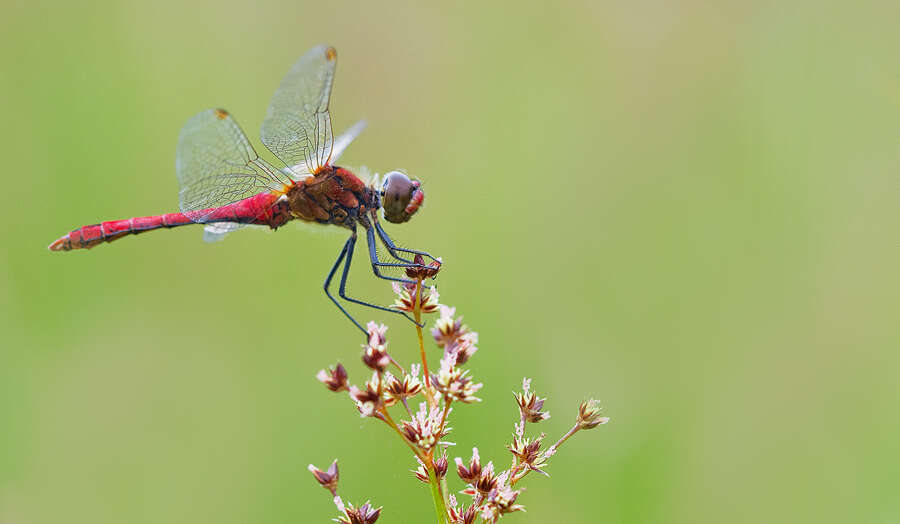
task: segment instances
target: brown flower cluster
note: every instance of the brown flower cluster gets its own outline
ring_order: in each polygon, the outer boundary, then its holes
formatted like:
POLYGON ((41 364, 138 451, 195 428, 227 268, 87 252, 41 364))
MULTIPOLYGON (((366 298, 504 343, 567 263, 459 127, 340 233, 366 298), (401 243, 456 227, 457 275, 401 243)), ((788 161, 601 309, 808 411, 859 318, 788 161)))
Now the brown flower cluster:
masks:
POLYGON ((339 474, 338 470, 337 461, 336 459, 327 470, 323 471, 311 464, 307 467, 318 483, 332 494, 334 503, 341 514, 335 521, 344 524, 372 524, 376 522, 380 514, 382 508, 373 508, 368 501, 359 507, 355 507, 350 503, 345 504, 337 492, 339 474))
POLYGON ((525 510, 517 501, 522 490, 515 488, 517 484, 532 471, 550 477, 545 470, 550 459, 564 442, 578 431, 592 428, 605 423, 610 419, 600 416, 599 402, 592 400, 582 403, 578 411, 575 425, 552 446, 544 448, 544 432, 533 438, 526 435, 527 424, 535 424, 551 418, 549 413, 542 410, 546 398, 539 398, 531 389, 531 380, 526 378, 523 382, 521 392, 514 394, 519 411, 519 422, 514 424, 514 439, 507 447, 512 456, 511 467, 502 471, 496 471, 492 461, 483 466, 477 448, 473 448, 472 456, 467 463, 460 457, 455 458, 457 475, 466 486, 462 493, 471 497, 473 502, 468 506, 461 505, 452 497, 449 512, 453 524, 474 522, 476 518, 487 523, 494 523, 504 515, 525 510))
MULTIPOLYGON (((439 304, 437 289, 421 287, 421 278, 434 275, 440 263, 416 268, 411 278, 419 279, 413 284, 393 284, 396 297, 393 308, 415 315, 417 320, 425 313, 440 313, 431 331, 435 344, 442 352, 439 369, 429 374, 424 347, 420 347, 422 363, 411 364, 407 371, 388 353, 387 326, 371 322, 367 326, 368 338, 361 355, 362 362, 373 374, 360 386, 349 383, 346 369, 340 364, 319 372, 316 377, 330 391, 347 393, 361 416, 376 419, 390 427, 411 451, 418 467, 412 471, 416 479, 430 485, 439 521, 450 524, 496 523, 502 516, 525 510, 517 501, 523 489, 516 485, 532 471, 547 476, 548 461, 566 440, 579 431, 590 429, 609 422, 594 399, 582 403, 577 413, 575 425, 553 445, 544 447, 545 435, 527 436, 527 425, 546 421, 551 415, 544 408, 546 398, 539 397, 531 388, 531 381, 524 378, 521 391, 514 394, 519 416, 514 423, 513 441, 506 446, 512 456, 509 468, 498 470, 491 461, 483 465, 476 447, 468 461, 456 457, 456 474, 465 487, 460 493, 472 498, 468 505, 461 504, 446 488, 448 466, 447 447, 453 444, 444 440, 450 432, 449 419, 455 406, 481 401, 476 395, 484 385, 473 380, 470 369, 464 367, 477 351, 478 335, 464 324, 454 308, 439 304)), ((381 508, 374 509, 367 503, 359 507, 344 504, 337 495, 338 470, 336 460, 328 470, 322 471, 310 466, 310 470, 321 485, 330 491, 341 514, 337 522, 366 524, 374 522, 380 514, 381 508)))
POLYGON ((405 273, 408 278, 416 280, 424 280, 428 278, 434 278, 440 270, 442 264, 440 257, 426 264, 424 258, 421 254, 416 254, 413 261, 415 265, 410 267, 406 268, 405 273))
POLYGON ((410 313, 414 312, 416 305, 416 299, 418 298, 422 313, 432 313, 438 311, 439 305, 439 295, 435 287, 425 288, 417 288, 416 284, 401 283, 395 282, 391 284, 397 297, 391 307, 401 311, 410 313), (422 296, 417 297, 417 293, 422 296))
POLYGON ((446 355, 456 354, 456 365, 464 365, 477 350, 478 336, 476 332, 470 331, 468 327, 462 323, 462 317, 455 318, 456 308, 439 305, 440 316, 431 332, 438 347, 443 348, 446 355))

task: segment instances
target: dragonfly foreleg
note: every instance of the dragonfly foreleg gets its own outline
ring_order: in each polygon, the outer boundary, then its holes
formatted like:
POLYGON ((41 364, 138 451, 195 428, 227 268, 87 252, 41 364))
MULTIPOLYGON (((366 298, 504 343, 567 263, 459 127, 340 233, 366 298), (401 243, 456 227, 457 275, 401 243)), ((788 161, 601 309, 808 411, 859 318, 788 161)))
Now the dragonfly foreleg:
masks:
MULTIPOLYGON (((396 254, 398 252, 409 253, 414 255, 418 254, 430 258, 432 261, 439 262, 436 258, 426 252, 397 247, 379 222, 375 221, 374 225, 380 238, 391 255, 394 258, 410 264, 415 264, 415 263, 396 254)), ((425 267, 420 265, 414 265, 418 267, 425 267)))
POLYGON ((346 259, 344 265, 339 286, 339 296, 347 301, 372 308, 401 315, 420 327, 424 327, 425 324, 419 324, 405 312, 399 310, 381 306, 360 300, 347 296, 345 288, 352 260, 352 256, 354 252, 356 239, 355 231, 348 240, 345 246, 346 259))
POLYGON ((371 227, 367 231, 367 239, 370 262, 374 273, 376 277, 387 280, 395 281, 407 284, 415 284, 415 281, 408 279, 394 277, 382 274, 379 268, 382 267, 414 267, 416 264, 392 264, 381 262, 378 257, 376 247, 375 233, 371 227))

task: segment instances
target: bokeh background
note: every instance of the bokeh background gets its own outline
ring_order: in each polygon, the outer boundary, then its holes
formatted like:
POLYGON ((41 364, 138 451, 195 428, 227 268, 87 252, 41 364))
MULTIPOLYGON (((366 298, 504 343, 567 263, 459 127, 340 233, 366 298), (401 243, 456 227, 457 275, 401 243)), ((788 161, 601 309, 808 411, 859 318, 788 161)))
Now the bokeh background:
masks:
MULTIPOLYGON (((365 117, 371 125, 344 155, 342 164, 381 172, 400 167, 423 179, 428 197, 423 211, 409 225, 389 227, 400 242, 442 255, 446 267, 437 282, 445 303, 455 305, 482 340, 471 368, 484 384, 482 404, 455 410, 454 457, 478 444, 484 457, 505 463, 516 410, 510 393, 529 375, 554 416, 541 427, 553 439, 568 429, 580 400, 601 398, 612 423, 572 440, 552 462, 550 479, 530 478, 515 522, 893 522, 900 521, 898 423, 900 162, 900 4, 893 2, 519 2, 515 3, 253 2, 7 2, 0 23, 3 176, 0 264, 0 515, 1 523, 326 522, 337 512, 305 468, 341 458, 343 496, 386 506, 380 523, 433 522, 429 493, 407 473, 414 466, 401 442, 313 380, 316 370, 341 359, 360 382, 359 337, 319 289, 345 235, 339 231, 292 226, 278 232, 239 231, 220 244, 203 245, 199 227, 159 232, 80 252, 48 253, 47 243, 80 224, 177 210, 173 149, 181 124, 198 110, 221 105, 234 113, 255 143, 270 95, 295 58, 320 41, 337 46, 339 62, 332 107, 337 130, 365 117)), ((388 321, 393 354, 407 361, 415 357, 414 330, 396 319, 356 309, 358 316, 388 321)), ((354 294, 388 303, 391 291, 358 262, 351 281, 354 294)))

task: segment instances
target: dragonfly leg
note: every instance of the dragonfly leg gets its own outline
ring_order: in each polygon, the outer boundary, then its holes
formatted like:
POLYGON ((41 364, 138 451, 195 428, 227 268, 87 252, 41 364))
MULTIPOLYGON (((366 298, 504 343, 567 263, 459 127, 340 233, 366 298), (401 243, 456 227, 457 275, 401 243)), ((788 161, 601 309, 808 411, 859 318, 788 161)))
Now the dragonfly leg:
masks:
POLYGON ((346 295, 346 284, 352 260, 352 256, 354 252, 356 239, 356 233, 354 232, 347 242, 345 251, 346 256, 339 286, 339 296, 347 301, 379 310, 399 314, 403 316, 420 327, 424 327, 424 324, 417 324, 415 320, 406 313, 399 310, 381 306, 353 298, 346 295))
POLYGON ((429 258, 433 261, 438 262, 438 260, 427 252, 397 247, 380 223, 376 221, 374 224, 376 231, 384 244, 393 257, 404 262, 414 263, 396 254, 397 251, 405 253, 416 254, 429 258))
POLYGON ((414 281, 406 279, 392 277, 384 275, 380 272, 378 268, 391 267, 424 269, 429 266, 411 261, 396 254, 395 250, 403 251, 418 254, 424 254, 439 263, 436 259, 429 254, 420 251, 403 249, 396 246, 384 230, 383 230, 377 222, 374 222, 382 242, 394 258, 403 262, 397 263, 382 262, 378 259, 375 247, 374 233, 370 227, 367 231, 367 235, 369 244, 370 259, 375 275, 380 278, 407 283, 414 283, 414 281))
POLYGON ((374 273, 376 277, 387 280, 395 281, 408 284, 414 284, 415 281, 408 279, 394 277, 382 274, 379 268, 387 266, 392 267, 400 266, 403 267, 411 267, 410 265, 398 264, 387 264, 380 261, 376 251, 375 231, 370 227, 367 231, 367 239, 370 262, 374 273))
MULTIPOLYGON (((348 252, 348 249, 352 250, 352 247, 355 240, 355 234, 344 245, 337 259, 330 270, 323 286, 325 293, 328 297, 339 309, 343 313, 352 321, 354 325, 358 328, 368 337, 368 333, 345 309, 334 296, 330 293, 329 288, 334 275, 336 271, 344 259, 348 252)), ((341 289, 343 289, 343 281, 346 277, 346 271, 345 269, 341 285, 341 289)))

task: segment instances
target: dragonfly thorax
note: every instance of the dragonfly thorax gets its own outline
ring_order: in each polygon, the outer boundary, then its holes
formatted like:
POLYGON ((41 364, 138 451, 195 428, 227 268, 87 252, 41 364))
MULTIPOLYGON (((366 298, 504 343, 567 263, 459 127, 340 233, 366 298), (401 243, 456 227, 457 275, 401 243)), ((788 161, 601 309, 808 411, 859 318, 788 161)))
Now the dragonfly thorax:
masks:
POLYGON ((302 179, 291 186, 285 194, 293 217, 301 220, 323 224, 333 224, 353 229, 358 222, 368 227, 367 213, 377 205, 377 196, 373 190, 365 185, 355 174, 344 168, 333 166, 329 166, 315 175, 302 179))

